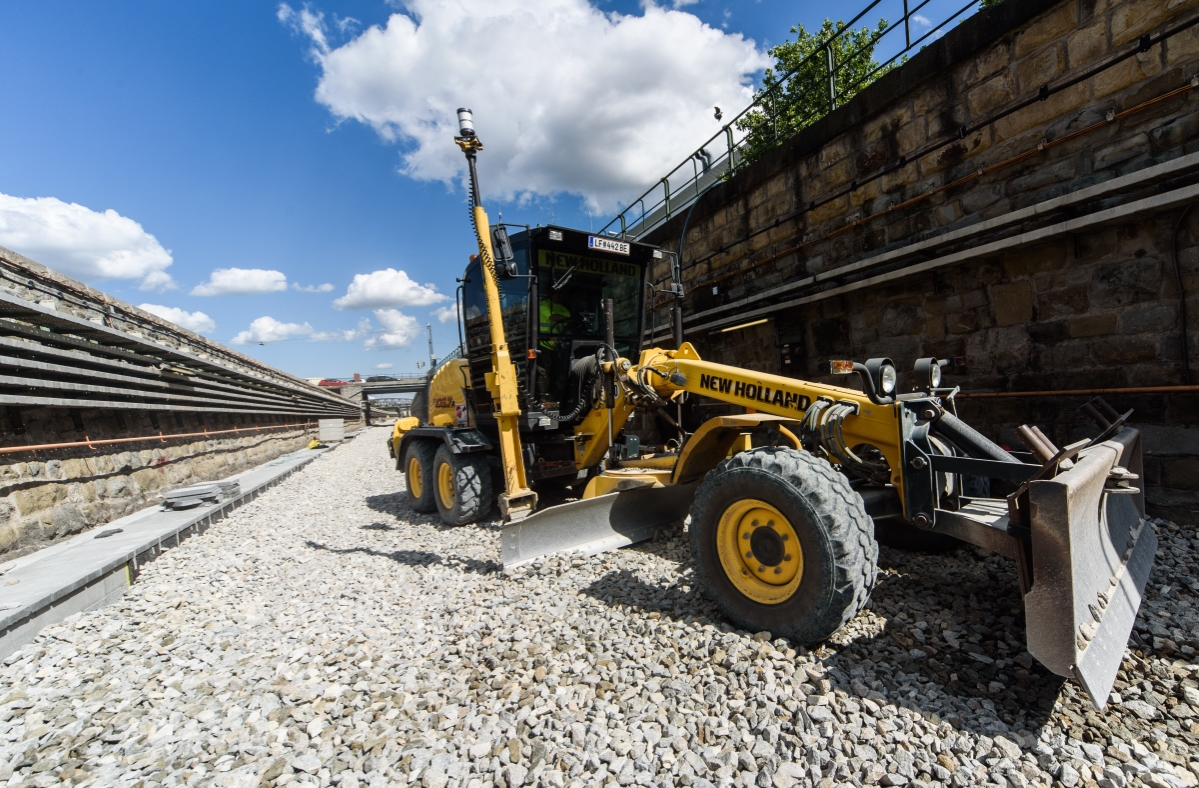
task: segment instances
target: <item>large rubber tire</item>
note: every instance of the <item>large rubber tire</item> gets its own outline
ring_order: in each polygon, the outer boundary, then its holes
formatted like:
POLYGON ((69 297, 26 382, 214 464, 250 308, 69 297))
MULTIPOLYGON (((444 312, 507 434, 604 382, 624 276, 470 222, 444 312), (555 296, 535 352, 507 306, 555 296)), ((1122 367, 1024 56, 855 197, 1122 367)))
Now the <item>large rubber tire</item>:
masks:
POLYGON ((414 510, 421 513, 429 513, 437 510, 433 469, 434 459, 437 449, 437 444, 428 440, 417 439, 411 442, 406 451, 402 469, 405 474, 407 489, 414 510), (414 462, 419 470, 419 478, 414 478, 412 471, 414 462))
POLYGON ((441 518, 447 525, 458 526, 475 522, 487 515, 492 505, 492 485, 491 472, 485 456, 479 453, 455 454, 443 445, 438 448, 433 461, 433 474, 436 505, 441 518))
POLYGON ((721 463, 707 475, 697 490, 691 510, 690 536, 698 585, 729 620, 748 631, 768 631, 798 644, 811 645, 826 639, 853 618, 867 602, 876 580, 878 548, 873 535, 873 525, 858 494, 851 489, 847 479, 824 460, 790 448, 764 447, 740 453, 721 463), (785 516, 802 549, 798 585, 787 599, 768 605, 749 597, 731 580, 722 563, 717 544, 721 518, 737 504, 751 499, 764 502, 785 516))

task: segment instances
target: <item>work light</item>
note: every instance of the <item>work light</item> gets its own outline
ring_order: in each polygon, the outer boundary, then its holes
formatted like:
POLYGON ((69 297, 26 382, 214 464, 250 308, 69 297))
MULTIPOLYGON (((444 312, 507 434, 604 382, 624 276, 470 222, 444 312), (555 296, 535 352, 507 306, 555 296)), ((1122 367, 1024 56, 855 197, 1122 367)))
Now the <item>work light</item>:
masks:
POLYGON ((459 126, 459 135, 462 137, 475 137, 475 129, 473 123, 473 114, 471 110, 467 108, 459 108, 457 111, 459 126))

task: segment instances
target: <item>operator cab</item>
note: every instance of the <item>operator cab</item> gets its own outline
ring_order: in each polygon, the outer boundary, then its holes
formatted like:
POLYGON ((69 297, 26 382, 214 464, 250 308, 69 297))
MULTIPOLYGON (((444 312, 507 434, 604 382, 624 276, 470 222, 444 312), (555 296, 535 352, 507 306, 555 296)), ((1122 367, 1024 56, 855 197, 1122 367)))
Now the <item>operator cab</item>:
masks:
MULTIPOLYGON (((510 265, 497 265, 504 328, 510 354, 528 401, 557 416, 573 398, 567 382, 574 363, 598 353, 604 344, 603 299, 612 298, 616 354, 636 360, 641 348, 646 271, 663 253, 653 247, 554 226, 521 229, 509 235, 512 257, 510 265)), ((491 371, 490 340, 485 294, 478 260, 473 258, 464 275, 462 311, 475 417, 481 429, 494 425, 492 399, 485 385, 485 374, 491 371)), ((522 431, 569 431, 570 425, 542 416, 521 397, 528 419, 522 419, 522 431)))

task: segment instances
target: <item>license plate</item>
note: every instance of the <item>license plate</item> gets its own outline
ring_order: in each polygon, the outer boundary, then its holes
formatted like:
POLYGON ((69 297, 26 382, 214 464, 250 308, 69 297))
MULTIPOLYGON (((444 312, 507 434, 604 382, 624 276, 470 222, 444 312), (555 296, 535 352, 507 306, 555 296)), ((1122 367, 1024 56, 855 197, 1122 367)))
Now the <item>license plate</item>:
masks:
POLYGON ((625 255, 630 255, 630 245, 629 243, 601 237, 588 236, 588 248, 597 250, 625 255))

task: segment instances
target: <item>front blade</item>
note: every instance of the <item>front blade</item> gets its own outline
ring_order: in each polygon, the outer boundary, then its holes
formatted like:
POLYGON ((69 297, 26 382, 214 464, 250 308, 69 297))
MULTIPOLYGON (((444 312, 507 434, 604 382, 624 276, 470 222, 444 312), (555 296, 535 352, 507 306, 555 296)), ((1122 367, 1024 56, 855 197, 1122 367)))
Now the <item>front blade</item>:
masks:
POLYGON ((1105 705, 1120 665, 1152 565, 1158 541, 1143 515, 1143 492, 1137 495, 1105 493, 1104 486, 1112 467, 1119 464, 1138 474, 1142 471, 1139 431, 1126 427, 1118 436, 1087 451, 1073 467, 1050 480, 1033 482, 1029 492, 1032 533, 1033 587, 1025 597, 1028 651, 1055 673, 1077 679, 1100 710, 1105 705))
POLYGON ((551 507, 537 512, 522 520, 505 525, 502 531, 502 559, 505 568, 517 566, 547 555, 572 552, 594 555, 652 538, 656 531, 682 521, 687 515, 695 490, 696 484, 658 487, 641 487, 551 507))

